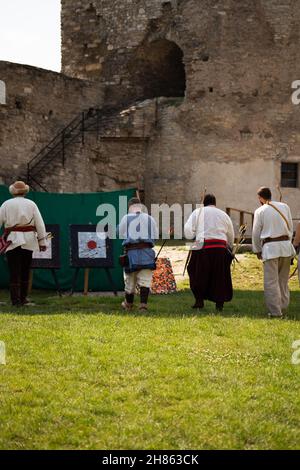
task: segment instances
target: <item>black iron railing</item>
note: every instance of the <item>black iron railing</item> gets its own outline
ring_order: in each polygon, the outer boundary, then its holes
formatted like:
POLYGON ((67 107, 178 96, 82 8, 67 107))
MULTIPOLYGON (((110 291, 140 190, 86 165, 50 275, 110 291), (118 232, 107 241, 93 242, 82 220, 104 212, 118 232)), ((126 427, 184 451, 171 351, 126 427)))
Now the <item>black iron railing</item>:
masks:
MULTIPOLYGON (((47 191, 46 187, 41 183, 46 170, 54 161, 60 159, 64 168, 66 161, 66 151, 71 144, 76 143, 85 144, 85 135, 89 132, 95 132, 98 136, 106 126, 118 116, 125 106, 114 108, 91 108, 79 114, 44 147, 28 162, 26 180, 33 190, 38 190, 47 191)), ((134 106, 137 103, 132 103, 126 107, 134 106)))

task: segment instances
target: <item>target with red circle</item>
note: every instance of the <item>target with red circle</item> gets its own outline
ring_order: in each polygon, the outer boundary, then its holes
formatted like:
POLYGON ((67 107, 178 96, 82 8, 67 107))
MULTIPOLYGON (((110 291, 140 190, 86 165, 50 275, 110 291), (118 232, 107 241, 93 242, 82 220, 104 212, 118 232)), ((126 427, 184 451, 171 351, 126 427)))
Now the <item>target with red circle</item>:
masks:
POLYGON ((94 232, 78 232, 78 238, 79 258, 84 259, 90 258, 95 259, 102 258, 106 258, 106 243, 105 234, 101 233, 98 234, 94 232))
POLYGON ((97 249, 97 243, 93 240, 91 240, 87 242, 87 248, 92 251, 93 250, 97 249))
POLYGON ((71 265, 74 267, 78 267, 113 268, 114 266, 113 244, 106 231, 101 232, 97 232, 97 225, 70 225, 71 259, 71 265))

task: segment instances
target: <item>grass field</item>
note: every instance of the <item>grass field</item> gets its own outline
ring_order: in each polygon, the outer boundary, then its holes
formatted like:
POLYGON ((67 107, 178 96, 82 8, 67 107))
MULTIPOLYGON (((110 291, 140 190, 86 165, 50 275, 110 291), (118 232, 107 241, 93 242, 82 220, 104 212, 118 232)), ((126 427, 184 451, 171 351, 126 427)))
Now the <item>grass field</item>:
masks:
MULTIPOLYGON (((291 365, 292 343, 300 338, 300 291, 295 279, 292 283, 292 299, 287 320, 266 320, 263 302, 261 264, 252 256, 246 255, 234 271, 235 296, 233 302, 226 306, 222 315, 214 315, 214 304, 208 304, 199 315, 191 309, 192 298, 185 281, 178 294, 151 298, 151 310, 147 315, 137 312, 126 314, 120 311, 120 298, 88 297, 60 298, 48 293, 33 293, 38 306, 16 311, 8 306, 1 307, 0 326, 0 339, 7 344, 7 365, 0 368, 0 449, 256 449, 300 449, 300 366, 291 365)), ((7 293, 1 293, 0 300, 7 300, 7 293)))

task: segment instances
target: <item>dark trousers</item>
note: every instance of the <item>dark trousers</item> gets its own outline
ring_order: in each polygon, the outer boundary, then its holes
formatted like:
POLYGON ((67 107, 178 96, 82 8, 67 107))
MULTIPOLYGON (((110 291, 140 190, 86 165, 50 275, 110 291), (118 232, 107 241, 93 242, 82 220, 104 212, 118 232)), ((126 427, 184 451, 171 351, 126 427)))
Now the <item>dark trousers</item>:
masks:
POLYGON ((226 249, 212 248, 213 249, 192 250, 191 258, 188 267, 188 272, 190 279, 190 286, 197 303, 201 304, 205 300, 209 300, 221 305, 225 302, 231 301, 233 296, 233 292, 230 267, 232 260, 232 256, 226 249))
POLYGON ((23 249, 20 247, 18 247, 12 250, 11 250, 6 253, 10 275, 10 290, 11 300, 13 305, 24 305, 28 291, 29 284, 30 270, 33 252, 28 250, 23 249))

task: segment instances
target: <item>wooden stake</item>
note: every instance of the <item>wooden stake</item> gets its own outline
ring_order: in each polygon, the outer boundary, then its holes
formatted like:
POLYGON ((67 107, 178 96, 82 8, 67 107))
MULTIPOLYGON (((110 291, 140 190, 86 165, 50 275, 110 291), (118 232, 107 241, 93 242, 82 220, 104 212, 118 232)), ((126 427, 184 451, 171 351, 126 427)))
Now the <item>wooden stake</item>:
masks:
POLYGON ((84 272, 84 295, 86 296, 88 295, 89 283, 89 277, 90 269, 88 268, 86 268, 84 272))

